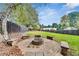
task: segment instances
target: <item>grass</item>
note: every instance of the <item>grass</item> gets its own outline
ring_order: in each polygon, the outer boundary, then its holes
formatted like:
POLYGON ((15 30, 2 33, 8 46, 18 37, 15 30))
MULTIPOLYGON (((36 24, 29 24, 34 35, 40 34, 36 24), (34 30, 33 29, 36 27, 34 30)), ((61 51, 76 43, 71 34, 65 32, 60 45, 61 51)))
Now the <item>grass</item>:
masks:
POLYGON ((49 32, 37 31, 30 31, 26 33, 28 34, 27 35, 33 36, 37 34, 37 35, 41 35, 43 37, 50 36, 54 37, 57 42, 64 41, 68 42, 71 50, 71 54, 75 56, 79 55, 79 36, 73 35, 63 34, 53 33, 49 32))

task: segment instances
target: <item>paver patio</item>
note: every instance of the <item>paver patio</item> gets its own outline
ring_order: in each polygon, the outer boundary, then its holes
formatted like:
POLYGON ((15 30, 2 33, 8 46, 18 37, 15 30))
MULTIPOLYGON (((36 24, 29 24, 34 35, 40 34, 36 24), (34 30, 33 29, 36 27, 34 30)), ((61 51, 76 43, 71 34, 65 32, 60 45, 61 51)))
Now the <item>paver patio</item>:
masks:
POLYGON ((31 38, 24 40, 18 43, 18 45, 22 52, 25 56, 56 56, 54 55, 62 56, 60 53, 61 49, 60 44, 55 41, 53 41, 43 38, 43 42, 44 41, 42 45, 38 46, 32 45, 30 44, 34 38, 31 38), (28 46, 29 46, 29 47, 28 48, 28 46))

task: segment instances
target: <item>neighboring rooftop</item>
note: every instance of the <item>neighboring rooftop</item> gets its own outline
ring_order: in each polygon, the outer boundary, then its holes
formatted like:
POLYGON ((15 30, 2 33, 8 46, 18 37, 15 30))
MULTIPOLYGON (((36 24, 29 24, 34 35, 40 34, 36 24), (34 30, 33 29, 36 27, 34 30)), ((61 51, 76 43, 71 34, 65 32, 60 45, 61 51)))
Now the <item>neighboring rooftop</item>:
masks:
POLYGON ((73 27, 68 27, 63 30, 79 30, 77 28, 73 27))

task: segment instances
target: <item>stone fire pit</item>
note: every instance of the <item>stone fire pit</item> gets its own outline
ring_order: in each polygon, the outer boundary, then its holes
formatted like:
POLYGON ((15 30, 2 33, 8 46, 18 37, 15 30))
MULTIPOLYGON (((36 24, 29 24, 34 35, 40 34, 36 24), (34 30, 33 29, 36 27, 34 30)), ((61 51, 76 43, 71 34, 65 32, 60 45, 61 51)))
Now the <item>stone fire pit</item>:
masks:
POLYGON ((31 43, 34 45, 39 45, 43 44, 43 41, 41 36, 39 35, 35 35, 35 37, 33 41, 31 43))

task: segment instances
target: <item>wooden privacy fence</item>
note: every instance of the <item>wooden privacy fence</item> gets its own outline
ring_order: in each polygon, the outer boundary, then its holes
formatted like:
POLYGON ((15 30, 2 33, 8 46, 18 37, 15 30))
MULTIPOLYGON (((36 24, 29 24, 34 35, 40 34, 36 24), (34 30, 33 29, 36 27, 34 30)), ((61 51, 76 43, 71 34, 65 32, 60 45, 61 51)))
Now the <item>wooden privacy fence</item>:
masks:
POLYGON ((26 26, 24 29, 24 25, 22 28, 22 26, 12 22, 8 21, 7 24, 7 30, 9 34, 9 37, 12 39, 17 40, 15 39, 20 39, 22 37, 23 33, 27 31, 27 30, 26 26))
POLYGON ((7 24, 7 29, 8 33, 16 32, 20 32, 21 31, 21 27, 14 23, 8 21, 7 24))

